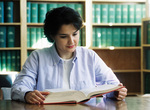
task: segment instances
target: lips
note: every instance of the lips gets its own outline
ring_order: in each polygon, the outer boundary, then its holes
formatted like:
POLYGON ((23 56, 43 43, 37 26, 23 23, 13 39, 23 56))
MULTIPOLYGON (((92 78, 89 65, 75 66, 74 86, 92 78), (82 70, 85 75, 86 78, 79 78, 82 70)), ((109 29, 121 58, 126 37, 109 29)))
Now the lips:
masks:
POLYGON ((73 45, 71 46, 66 46, 69 48, 73 48, 75 46, 73 45))

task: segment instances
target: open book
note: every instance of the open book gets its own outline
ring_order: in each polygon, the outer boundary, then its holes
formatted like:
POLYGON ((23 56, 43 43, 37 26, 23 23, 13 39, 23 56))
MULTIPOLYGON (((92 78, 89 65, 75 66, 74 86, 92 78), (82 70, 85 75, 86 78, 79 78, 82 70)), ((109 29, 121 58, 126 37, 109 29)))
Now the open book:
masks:
POLYGON ((100 86, 92 88, 84 89, 83 89, 79 91, 73 90, 56 89, 48 89, 44 91, 49 91, 50 93, 50 94, 46 96, 46 98, 44 102, 44 104, 49 104, 64 103, 80 103, 84 101, 86 101, 93 97, 100 96, 107 93, 117 90, 121 88, 123 88, 123 86, 113 85, 102 85, 100 86))

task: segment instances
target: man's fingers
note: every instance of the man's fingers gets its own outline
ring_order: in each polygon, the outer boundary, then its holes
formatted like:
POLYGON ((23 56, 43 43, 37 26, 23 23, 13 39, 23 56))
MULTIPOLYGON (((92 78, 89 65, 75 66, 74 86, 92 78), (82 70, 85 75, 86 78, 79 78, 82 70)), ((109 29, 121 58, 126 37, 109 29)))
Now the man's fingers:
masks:
POLYGON ((49 92, 45 92, 41 91, 39 92, 43 95, 47 95, 51 93, 49 92))

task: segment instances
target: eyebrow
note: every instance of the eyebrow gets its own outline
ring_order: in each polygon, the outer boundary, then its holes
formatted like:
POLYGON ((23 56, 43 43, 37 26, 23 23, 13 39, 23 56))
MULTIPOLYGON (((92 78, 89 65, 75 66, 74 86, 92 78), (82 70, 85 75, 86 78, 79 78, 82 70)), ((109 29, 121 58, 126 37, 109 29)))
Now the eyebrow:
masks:
MULTIPOLYGON (((68 35, 66 34, 59 34, 57 35, 62 35, 63 36, 64 35, 68 35)), ((79 30, 74 31, 76 32, 72 32, 75 33, 79 30)))

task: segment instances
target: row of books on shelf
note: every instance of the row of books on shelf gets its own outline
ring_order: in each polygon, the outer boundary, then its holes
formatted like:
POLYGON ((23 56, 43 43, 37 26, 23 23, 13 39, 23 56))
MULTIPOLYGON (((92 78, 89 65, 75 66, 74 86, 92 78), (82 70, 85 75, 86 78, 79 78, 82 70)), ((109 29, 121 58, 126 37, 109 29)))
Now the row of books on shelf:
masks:
POLYGON ((8 22, 11 23, 13 22, 13 2, 9 1, 11 2, 6 2, 0 1, 0 23, 8 22))
POLYGON ((66 6, 76 10, 77 11, 78 11, 82 18, 83 16, 83 4, 79 3, 41 3, 27 2, 27 22, 30 23, 43 23, 45 18, 45 13, 46 15, 47 11, 52 10, 54 8, 60 7, 62 6, 66 6))
POLYGON ((9 71, 19 71, 20 69, 20 51, 12 51, 8 50, 10 51, 0 51, 0 71, 4 71, 2 72, 9 71))
POLYGON ((6 26, 8 27, 4 26, 0 26, 0 47, 14 47, 15 45, 15 27, 13 26, 6 26))
MULTIPOLYGON (((27 30, 27 47, 38 48, 50 47, 52 44, 51 42, 50 44, 44 34, 43 29, 44 28, 38 27, 28 27, 27 30)), ((85 28, 81 29, 80 33, 79 46, 85 46, 85 28)))
POLYGON ((144 18, 146 13, 145 10, 146 7, 145 4, 93 4, 93 23, 141 23, 141 19, 144 18))
POLYGON ((94 27, 93 30, 93 47, 107 47, 111 46, 118 47, 126 47, 135 46, 139 46, 141 41, 140 42, 141 36, 141 28, 132 27, 132 28, 105 28, 94 27))

